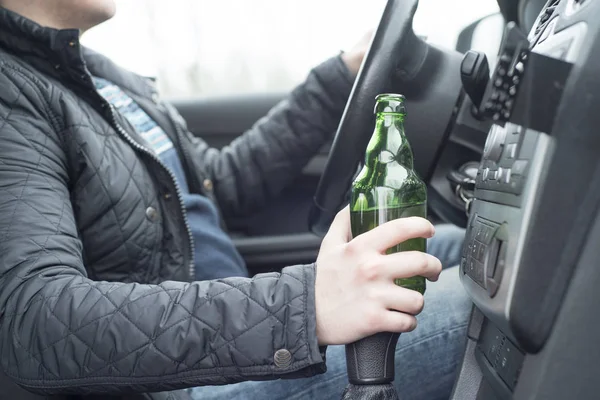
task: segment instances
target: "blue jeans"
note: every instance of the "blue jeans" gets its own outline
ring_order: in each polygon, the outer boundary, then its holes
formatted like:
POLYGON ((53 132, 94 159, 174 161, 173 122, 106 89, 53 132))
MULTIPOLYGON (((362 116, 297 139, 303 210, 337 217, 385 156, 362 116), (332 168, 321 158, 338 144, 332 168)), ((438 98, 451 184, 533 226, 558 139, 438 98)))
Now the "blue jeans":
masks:
MULTIPOLYGON (((428 252, 441 260, 445 269, 442 273, 438 282, 428 284, 425 296, 425 309, 418 317, 418 326, 415 331, 401 335, 396 350, 395 384, 401 398, 413 400, 426 400, 449 399, 458 365, 466 340, 466 328, 471 307, 471 303, 460 284, 457 267, 451 267, 458 264, 464 235, 464 230, 448 225, 437 225, 435 237, 428 242, 428 252)), ((348 382, 347 378, 344 346, 330 346, 327 351, 327 373, 307 379, 246 382, 225 386, 207 386, 190 389, 193 400, 247 400, 270 399, 280 400, 321 399, 339 399, 348 382)))

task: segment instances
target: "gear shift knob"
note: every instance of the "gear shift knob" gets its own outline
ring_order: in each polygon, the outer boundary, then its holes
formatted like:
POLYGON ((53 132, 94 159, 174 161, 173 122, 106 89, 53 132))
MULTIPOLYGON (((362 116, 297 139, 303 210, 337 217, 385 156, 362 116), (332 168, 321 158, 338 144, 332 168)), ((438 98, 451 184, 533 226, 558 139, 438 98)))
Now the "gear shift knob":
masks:
POLYGON ((400 334, 396 333, 381 332, 346 346, 346 353, 347 367, 349 382, 355 385, 375 385, 391 383, 394 379, 395 369, 395 350, 400 334))

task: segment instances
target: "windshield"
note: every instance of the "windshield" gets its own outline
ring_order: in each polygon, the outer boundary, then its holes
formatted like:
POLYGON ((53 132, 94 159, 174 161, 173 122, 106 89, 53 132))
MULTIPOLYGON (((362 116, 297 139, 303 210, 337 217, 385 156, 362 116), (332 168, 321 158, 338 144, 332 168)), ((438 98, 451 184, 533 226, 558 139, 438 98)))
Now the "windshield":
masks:
MULTIPOLYGON (((346 0, 232 0, 225 2, 210 0, 129 0, 120 2, 117 17, 83 35, 83 43, 107 55, 120 64, 140 74, 159 77, 159 89, 165 97, 186 97, 237 93, 286 91, 302 81, 311 67, 355 43, 368 30, 376 27, 386 0, 359 0, 350 2, 346 0)), ((420 0, 414 26, 417 34, 427 37, 430 42, 448 48, 454 48, 460 30, 476 20, 499 10, 495 0, 420 0)))

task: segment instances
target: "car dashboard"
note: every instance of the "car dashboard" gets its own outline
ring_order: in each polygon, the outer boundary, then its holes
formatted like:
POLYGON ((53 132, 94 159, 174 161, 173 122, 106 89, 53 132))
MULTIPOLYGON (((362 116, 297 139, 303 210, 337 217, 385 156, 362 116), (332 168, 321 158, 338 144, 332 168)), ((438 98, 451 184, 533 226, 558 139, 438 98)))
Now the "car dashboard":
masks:
POLYGON ((598 223, 596 216, 600 198, 598 167, 600 139, 597 134, 600 118, 600 2, 592 0, 550 0, 545 5, 530 33, 525 36, 515 24, 508 24, 499 56, 478 112, 481 118, 493 120, 475 182, 474 199, 470 207, 468 227, 460 265, 461 280, 474 305, 468 332, 467 348, 453 395, 453 399, 578 399, 599 398, 598 385, 592 377, 600 371, 593 356, 599 350, 583 340, 598 332, 598 323, 589 320, 599 299, 592 284, 597 275, 594 259, 598 260, 598 223))

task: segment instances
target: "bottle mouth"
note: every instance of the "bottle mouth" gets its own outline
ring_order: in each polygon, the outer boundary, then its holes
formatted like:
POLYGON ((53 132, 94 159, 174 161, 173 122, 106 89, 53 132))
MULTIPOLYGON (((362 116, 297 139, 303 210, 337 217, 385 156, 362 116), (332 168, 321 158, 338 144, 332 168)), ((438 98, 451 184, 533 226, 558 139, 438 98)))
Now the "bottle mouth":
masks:
POLYGON ((383 113, 388 114, 406 114, 405 102, 405 98, 402 94, 387 93, 376 95, 375 101, 376 99, 374 110, 375 115, 383 113))
POLYGON ((384 93, 376 96, 375 100, 377 101, 386 99, 393 100, 401 101, 405 101, 405 96, 401 94, 391 93, 384 93))

